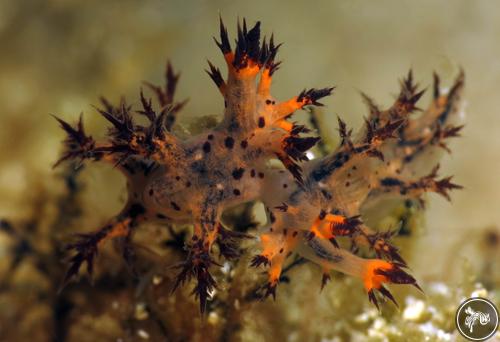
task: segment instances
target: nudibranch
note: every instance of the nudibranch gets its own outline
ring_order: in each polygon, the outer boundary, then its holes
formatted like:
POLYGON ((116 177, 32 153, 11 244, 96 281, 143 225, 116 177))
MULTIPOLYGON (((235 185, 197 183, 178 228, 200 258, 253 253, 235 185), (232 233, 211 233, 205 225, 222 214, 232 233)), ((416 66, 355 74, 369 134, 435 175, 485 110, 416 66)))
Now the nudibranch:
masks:
POLYGON ((124 100, 116 106, 103 99, 98 111, 111 125, 106 140, 97 141, 85 132, 81 118, 75 126, 56 118, 67 134, 64 153, 56 164, 72 159, 107 162, 115 166, 127 179, 128 199, 123 209, 104 226, 90 233, 80 234, 78 240, 67 247, 73 254, 64 281, 65 285, 85 265, 91 275, 97 250, 108 240, 121 238, 123 259, 130 261, 133 256, 132 241, 133 233, 144 222, 153 221, 163 224, 193 224, 193 234, 185 244, 189 255, 179 267, 175 287, 190 281, 195 281, 194 295, 198 296, 202 313, 216 284, 210 268, 219 267, 218 258, 239 258, 237 243, 246 236, 232 230, 221 222, 221 216, 226 209, 248 202, 259 201, 265 205, 268 223, 259 230, 260 254, 253 256, 250 267, 267 267, 268 277, 265 295, 275 295, 284 263, 293 254, 297 254, 321 266, 325 285, 332 269, 361 279, 371 301, 378 307, 376 292, 395 302, 385 284, 410 284, 419 288, 415 279, 407 271, 407 265, 396 246, 391 243, 392 232, 378 232, 364 222, 361 209, 389 197, 420 200, 426 192, 435 192, 449 199, 449 190, 462 188, 451 182, 451 177, 437 178, 438 162, 449 138, 458 136, 461 129, 462 96, 464 76, 462 71, 446 93, 440 89, 438 76, 434 75, 433 99, 427 110, 420 110, 416 104, 424 93, 414 81, 411 71, 401 82, 399 95, 391 107, 382 110, 367 96, 362 94, 369 110, 363 126, 355 135, 339 117, 340 144, 333 152, 311 161, 306 154, 319 140, 311 129, 290 120, 294 112, 308 106, 321 106, 320 100, 332 94, 334 87, 304 90, 284 102, 271 96, 271 82, 281 63, 275 60, 280 44, 275 44, 273 36, 261 39, 259 21, 248 30, 245 19, 238 27, 236 46, 232 49, 226 27, 220 20, 220 38, 214 40, 224 56, 227 68, 226 78, 210 61, 207 72, 222 95, 225 109, 223 119, 212 129, 186 139, 176 136, 172 128, 185 101, 175 101, 174 96, 179 76, 168 63, 165 87, 149 85, 158 100, 155 104, 140 91, 141 108, 134 110, 124 100), (358 252, 363 245, 374 257, 368 258, 358 252), (271 166, 270 160, 280 161, 282 167, 271 166), (144 117, 146 125, 139 124, 137 117, 144 117))

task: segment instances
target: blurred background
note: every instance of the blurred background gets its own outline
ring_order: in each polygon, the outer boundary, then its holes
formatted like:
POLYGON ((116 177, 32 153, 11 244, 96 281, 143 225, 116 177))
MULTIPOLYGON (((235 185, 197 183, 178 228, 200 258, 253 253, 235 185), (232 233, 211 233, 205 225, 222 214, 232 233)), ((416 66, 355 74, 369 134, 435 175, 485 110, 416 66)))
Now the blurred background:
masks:
MULTIPOLYGON (((115 102, 124 95, 131 104, 138 104, 138 93, 143 80, 161 84, 167 57, 181 74, 177 99, 190 98, 179 122, 187 126, 201 115, 221 115, 223 106, 220 95, 205 71, 207 58, 222 68, 223 60, 212 39, 218 32, 218 16, 222 16, 233 40, 236 32, 236 19, 245 17, 250 25, 260 19, 264 34, 275 33, 275 41, 284 42, 278 56, 284 63, 274 79, 274 95, 281 100, 309 87, 337 86, 334 96, 326 99, 324 113, 329 130, 336 135, 336 115, 340 115, 351 127, 358 128, 367 112, 358 93, 364 91, 384 107, 390 105, 399 89, 398 81, 412 68, 417 79, 423 87, 431 86, 433 70, 442 76, 442 85, 451 84, 461 66, 466 72, 467 117, 463 137, 450 143, 453 153, 443 157, 441 175, 455 175, 454 180, 466 188, 452 193, 452 204, 435 195, 430 195, 423 228, 420 232, 410 258, 414 275, 423 281, 452 283, 463 278, 463 262, 469 262, 472 269, 484 266, 485 259, 499 262, 500 181, 500 101, 497 93, 500 89, 500 3, 492 1, 306 1, 145 1, 127 0, 105 1, 36 0, 0 1, 0 218, 16 222, 32 215, 53 216, 51 207, 34 213, 32 202, 40 201, 39 192, 54 193, 62 192, 61 171, 51 169, 59 154, 64 134, 50 114, 55 114, 73 123, 82 111, 87 129, 95 137, 102 137, 106 129, 105 122, 92 107, 102 94, 115 102)), ((119 209, 125 195, 123 179, 110 167, 91 164, 81 176, 83 184, 81 214, 77 227, 87 230, 95 228, 119 209)), ((7 253, 7 237, 0 235, 0 258, 7 253)), ((424 108, 429 99, 428 93, 420 103, 424 108)))

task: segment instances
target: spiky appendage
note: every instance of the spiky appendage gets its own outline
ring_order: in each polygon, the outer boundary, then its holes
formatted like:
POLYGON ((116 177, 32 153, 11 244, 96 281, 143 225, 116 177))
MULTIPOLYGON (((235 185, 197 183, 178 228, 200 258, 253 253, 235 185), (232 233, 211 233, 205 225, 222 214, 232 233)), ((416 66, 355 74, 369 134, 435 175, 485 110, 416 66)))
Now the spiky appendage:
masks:
POLYGON ((81 267, 86 263, 87 272, 89 277, 93 277, 94 263, 100 247, 108 240, 122 237, 126 239, 122 242, 122 255, 127 265, 134 274, 135 270, 133 263, 134 259, 134 252, 130 242, 133 229, 137 223, 141 221, 144 210, 141 206, 137 204, 132 205, 127 205, 125 210, 108 224, 95 232, 76 234, 77 241, 67 245, 65 249, 69 252, 75 252, 69 261, 70 265, 64 277, 60 290, 62 290, 73 278, 77 276, 81 267))
POLYGON ((270 264, 269 258, 263 255, 256 255, 252 258, 250 266, 252 267, 256 267, 256 268, 262 265, 267 266, 271 265, 270 264))
POLYGON ((320 290, 322 291, 325 287, 331 280, 331 275, 328 273, 323 273, 322 277, 321 286, 320 290))
POLYGON ((229 260, 235 259, 241 256, 241 251, 239 247, 240 243, 242 239, 250 239, 254 238, 251 235, 239 232, 234 232, 230 230, 225 228, 220 224, 218 228, 218 231, 215 243, 218 247, 220 255, 229 260))
POLYGON ((380 292, 382 296, 389 299, 397 306, 398 305, 392 294, 383 285, 384 283, 403 284, 409 284, 414 286, 421 291, 422 291, 414 278, 402 269, 403 266, 397 264, 379 260, 372 260, 367 262, 364 272, 364 285, 367 292, 369 300, 379 309, 378 301, 375 295, 376 290, 380 292))
POLYGON ((173 292, 180 286, 182 286, 193 279, 196 279, 196 284, 191 293, 199 300, 201 314, 205 312, 208 298, 210 298, 213 292, 217 288, 216 282, 209 270, 212 265, 221 266, 213 261, 202 241, 197 241, 190 246, 188 258, 183 262, 173 267, 176 269, 181 269, 177 275, 172 291, 173 292))
POLYGON ((295 252, 319 264, 324 272, 324 284, 329 271, 335 270, 361 278, 366 282, 366 276, 376 285, 368 289, 370 298, 374 298, 373 290, 393 299, 382 283, 416 283, 403 269, 406 265, 398 250, 390 241, 391 234, 377 232, 363 224, 362 206, 375 205, 384 195, 420 199, 425 192, 435 192, 447 197, 449 190, 460 188, 448 178, 436 179, 436 170, 429 170, 427 166, 439 164, 430 151, 448 149, 447 139, 457 136, 462 127, 457 122, 464 79, 462 73, 446 95, 439 88, 439 78, 435 77, 434 98, 429 108, 418 117, 411 118, 423 93, 414 81, 412 72, 402 80, 399 94, 393 105, 384 111, 367 96, 363 97, 369 108, 369 114, 361 131, 355 136, 339 118, 340 147, 318 160, 309 162, 306 154, 319 140, 307 128, 289 121, 294 112, 307 106, 322 106, 322 99, 332 93, 333 87, 304 90, 286 101, 278 101, 271 94, 271 81, 281 62, 275 61, 280 44, 275 44, 274 37, 261 39, 259 22, 249 29, 245 20, 239 24, 236 45, 232 50, 228 33, 221 19, 220 36, 216 42, 224 57, 227 68, 226 78, 210 61, 207 72, 216 85, 224 100, 224 118, 214 129, 185 140, 178 139, 172 130, 178 112, 186 103, 173 100, 179 77, 168 62, 164 88, 147 84, 157 98, 155 103, 140 91, 140 109, 134 111, 123 99, 117 106, 103 99, 98 111, 111 125, 105 142, 97 141, 85 133, 81 118, 75 128, 58 118, 59 123, 68 135, 65 152, 58 163, 70 159, 111 162, 127 179, 129 197, 124 214, 113 220, 112 228, 105 228, 70 246, 75 252, 67 279, 73 277, 85 262, 90 272, 100 244, 110 238, 124 237, 123 257, 129 265, 133 263, 134 253, 131 249, 132 227, 143 221, 155 221, 168 224, 193 223, 195 233, 186 247, 188 259, 180 265, 174 289, 192 280, 196 283, 193 293, 200 300, 200 310, 204 311, 217 282, 210 269, 219 265, 218 258, 233 259, 240 256, 238 240, 247 237, 222 227, 220 222, 224 209, 260 199, 268 209, 271 226, 259 236, 263 251, 252 259, 251 266, 268 268, 268 277, 264 295, 275 295, 288 257, 295 252), (356 246, 365 246, 382 259, 363 259, 345 249, 342 239, 356 246), (280 159, 285 169, 279 170, 270 166, 269 160, 280 159), (147 125, 137 124, 136 116, 147 118, 147 125), (370 273, 366 271, 375 261, 380 266, 370 273))
POLYGON ((370 244, 370 248, 375 251, 378 258, 383 258, 401 266, 407 267, 407 263, 400 254, 400 250, 389 241, 398 234, 398 230, 393 231, 369 233, 368 232, 365 236, 370 244))
POLYGON ((421 195, 427 192, 434 192, 444 197, 449 201, 451 201, 449 190, 460 189, 464 187, 451 182, 452 176, 446 177, 441 179, 437 179, 437 173, 439 169, 439 163, 431 171, 428 175, 424 176, 417 180, 410 180, 405 181, 399 178, 391 177, 384 178, 380 180, 380 188, 385 192, 396 192, 403 196, 420 199, 423 206, 424 204, 421 199, 421 195))
MULTIPOLYGON (((175 102, 174 97, 177 85, 180 75, 179 73, 175 73, 171 64, 168 60, 165 75, 165 88, 146 82, 147 86, 154 91, 160 106, 160 117, 165 116, 164 120, 160 119, 157 126, 164 123, 166 131, 171 131, 177 117, 177 113, 185 106, 188 100, 187 99, 180 102, 175 102)), ((142 106, 146 109, 150 110, 143 112, 152 122, 156 120, 151 109, 151 102, 149 102, 148 106, 142 106)), ((141 99, 144 105, 144 98, 141 93, 141 99)))
POLYGON ((62 129, 67 133, 67 137, 64 142, 66 150, 59 160, 54 164, 54 168, 64 161, 71 159, 79 159, 80 163, 86 159, 97 158, 101 155, 95 153, 95 142, 91 136, 87 136, 84 130, 83 123, 83 117, 81 114, 79 120, 75 128, 73 128, 70 124, 55 116, 54 117, 59 123, 62 129))

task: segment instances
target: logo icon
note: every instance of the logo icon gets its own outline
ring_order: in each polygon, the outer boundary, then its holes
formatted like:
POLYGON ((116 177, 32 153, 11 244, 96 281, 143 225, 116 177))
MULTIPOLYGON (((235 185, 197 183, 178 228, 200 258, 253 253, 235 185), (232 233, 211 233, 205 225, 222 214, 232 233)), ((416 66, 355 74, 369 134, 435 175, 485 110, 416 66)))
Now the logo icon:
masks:
POLYGON ((472 341, 484 341, 493 336, 497 330, 499 323, 499 314, 497 309, 491 301, 478 297, 476 298, 469 298, 461 304, 457 311, 455 319, 457 328, 461 335, 472 341))

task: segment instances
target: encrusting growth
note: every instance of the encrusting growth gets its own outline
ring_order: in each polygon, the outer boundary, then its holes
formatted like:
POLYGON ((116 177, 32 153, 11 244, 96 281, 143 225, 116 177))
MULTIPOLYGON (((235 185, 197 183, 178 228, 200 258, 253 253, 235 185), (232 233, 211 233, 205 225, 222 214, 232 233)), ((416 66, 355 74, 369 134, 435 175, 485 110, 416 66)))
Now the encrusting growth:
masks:
POLYGON ((434 97, 427 110, 423 111, 415 106, 423 93, 414 82, 412 72, 402 80, 399 95, 391 107, 382 111, 368 96, 362 94, 370 111, 360 132, 355 135, 338 119, 341 142, 336 150, 322 158, 309 161, 305 153, 319 141, 305 126, 289 121, 294 112, 306 106, 319 106, 322 98, 331 95, 333 87, 303 90, 289 100, 279 101, 271 95, 271 81, 280 64, 276 59, 278 48, 273 37, 260 39, 260 22, 248 29, 245 19, 239 26, 235 49, 231 47, 227 31, 221 19, 219 38, 215 40, 225 59, 228 71, 226 79, 211 62, 207 71, 224 98, 224 118, 214 129, 185 140, 176 137, 172 130, 178 113, 186 103, 173 99, 179 77, 168 63, 165 88, 148 84, 157 97, 158 108, 140 91, 141 109, 135 111, 123 100, 116 106, 103 99, 98 112, 112 124, 106 140, 100 143, 85 133, 81 119, 75 127, 57 118, 67 135, 64 154, 56 164, 69 159, 103 161, 114 164, 127 178, 128 200, 121 213, 102 228, 92 233, 80 234, 77 241, 67 246, 74 254, 63 284, 76 275, 84 263, 91 275, 95 257, 101 245, 112 238, 123 237, 123 257, 130 264, 133 254, 130 243, 135 229, 146 221, 169 223, 192 223, 195 231, 186 246, 189 256, 179 265, 175 288, 194 279, 195 285, 193 292, 199 299, 201 311, 205 310, 207 300, 217 284, 209 269, 220 266, 218 258, 238 258, 238 241, 249 236, 225 228, 220 218, 225 209, 250 201, 262 201, 267 210, 269 223, 260 234, 261 252, 252 259, 251 267, 265 266, 268 270, 267 295, 275 295, 284 263, 291 254, 297 253, 319 265, 324 272, 323 286, 329 278, 330 270, 336 270, 361 279, 372 302, 378 307, 376 292, 396 302, 384 284, 410 284, 419 288, 416 281, 406 270, 407 264, 390 240, 394 232, 377 232, 363 222, 362 207, 374 204, 389 196, 420 199, 425 192, 435 192, 449 199, 449 191, 461 187, 451 182, 451 177, 438 179, 439 149, 449 150, 446 143, 449 138, 458 136, 464 75, 460 74, 447 94, 440 90, 438 76, 434 77, 434 97), (375 255, 377 259, 366 259, 356 254, 363 246, 375 255), (268 161, 279 159, 285 168, 270 167, 268 161), (136 123, 135 116, 144 116, 149 123, 143 126, 136 123), (344 248, 341 239, 351 243, 351 249, 344 248), (215 244, 220 253, 219 257, 212 251, 215 244))

